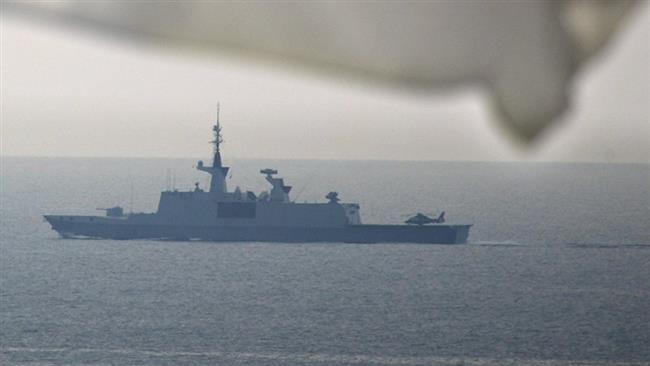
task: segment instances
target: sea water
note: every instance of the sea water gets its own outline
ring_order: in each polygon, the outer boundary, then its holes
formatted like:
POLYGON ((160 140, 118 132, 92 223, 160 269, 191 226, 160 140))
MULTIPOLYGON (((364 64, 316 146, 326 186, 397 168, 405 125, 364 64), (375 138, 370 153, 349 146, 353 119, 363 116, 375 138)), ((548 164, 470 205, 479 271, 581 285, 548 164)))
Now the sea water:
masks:
POLYGON ((155 211, 161 189, 192 189, 196 181, 206 188, 207 176, 192 169, 196 161, 185 159, 2 158, 1 162, 0 203, 0 364, 19 365, 594 365, 650 364, 650 167, 646 165, 433 162, 228 160, 233 167, 228 186, 258 192, 268 189, 259 169, 278 168, 296 201, 323 202, 328 191, 337 191, 344 202, 359 202, 364 223, 399 223, 418 212, 434 216, 444 210, 449 223, 473 223, 468 245, 361 244, 295 244, 129 241, 61 239, 42 219, 43 214, 103 214, 95 209, 121 205, 128 211, 155 211))

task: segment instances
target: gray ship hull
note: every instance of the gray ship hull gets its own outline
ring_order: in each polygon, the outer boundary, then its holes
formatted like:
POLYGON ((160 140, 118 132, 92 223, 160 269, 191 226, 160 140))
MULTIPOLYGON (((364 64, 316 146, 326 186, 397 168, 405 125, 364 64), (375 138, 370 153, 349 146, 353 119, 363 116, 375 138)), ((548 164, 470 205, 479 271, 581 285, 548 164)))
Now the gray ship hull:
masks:
POLYGON ((348 225, 341 227, 327 227, 225 226, 203 226, 133 223, 123 219, 110 219, 103 217, 81 216, 55 216, 49 215, 44 218, 49 222, 54 230, 64 237, 78 237, 120 239, 199 240, 221 242, 330 242, 353 243, 418 243, 441 244, 461 244, 467 241, 471 225, 454 225, 440 224, 416 226, 406 225, 348 225))

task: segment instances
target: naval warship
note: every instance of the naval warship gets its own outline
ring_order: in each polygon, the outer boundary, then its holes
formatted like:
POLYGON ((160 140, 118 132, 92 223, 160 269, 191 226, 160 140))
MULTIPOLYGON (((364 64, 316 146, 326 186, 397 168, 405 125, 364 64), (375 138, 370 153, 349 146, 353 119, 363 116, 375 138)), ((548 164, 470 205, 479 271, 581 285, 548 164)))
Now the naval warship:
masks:
POLYGON ((291 186, 286 185, 283 179, 277 176, 278 170, 264 168, 260 171, 271 186, 270 190, 257 194, 237 188, 233 192, 227 189, 226 178, 230 169, 222 164, 221 147, 223 142, 219 117, 213 128, 213 158, 211 167, 198 160, 196 169, 211 175, 209 190, 205 191, 196 184, 194 189, 187 191, 169 190, 161 192, 158 208, 155 213, 127 213, 119 206, 105 209, 105 216, 70 215, 44 215, 45 220, 64 238, 147 239, 170 240, 198 240, 228 242, 332 242, 355 243, 418 243, 457 244, 466 243, 471 224, 447 225, 443 211, 436 219, 419 213, 398 225, 362 224, 359 203, 341 203, 337 192, 329 192, 325 197, 328 201, 320 203, 296 203, 290 197, 291 186))

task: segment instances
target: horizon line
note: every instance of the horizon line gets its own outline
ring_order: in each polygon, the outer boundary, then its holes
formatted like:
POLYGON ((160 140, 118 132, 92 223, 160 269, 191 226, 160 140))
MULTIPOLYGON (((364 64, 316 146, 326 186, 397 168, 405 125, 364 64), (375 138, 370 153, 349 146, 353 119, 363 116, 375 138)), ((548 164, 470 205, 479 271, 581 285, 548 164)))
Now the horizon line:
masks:
MULTIPOLYGON (((386 162, 446 162, 469 163, 529 163, 533 164, 540 163, 579 164, 645 165, 650 165, 650 161, 646 162, 624 161, 608 161, 574 160, 562 160, 558 161, 544 160, 482 160, 454 159, 450 160, 438 159, 397 159, 375 158, 353 158, 349 159, 343 158, 321 158, 317 157, 297 158, 292 157, 288 158, 277 157, 273 158, 265 157, 231 157, 227 159, 242 160, 270 160, 293 161, 329 161, 352 162, 365 162, 369 161, 386 162)), ((166 159, 170 160, 175 159, 202 159, 199 157, 183 156, 179 157, 159 156, 85 156, 63 155, 56 156, 36 155, 6 155, 0 154, 0 159, 5 158, 63 159, 166 159)))

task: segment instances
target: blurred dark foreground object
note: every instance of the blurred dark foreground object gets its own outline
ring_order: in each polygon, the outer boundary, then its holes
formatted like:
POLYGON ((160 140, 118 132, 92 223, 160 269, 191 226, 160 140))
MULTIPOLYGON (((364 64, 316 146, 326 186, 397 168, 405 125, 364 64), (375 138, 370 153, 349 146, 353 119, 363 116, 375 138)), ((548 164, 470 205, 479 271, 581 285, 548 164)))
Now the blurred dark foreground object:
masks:
POLYGON ((495 109, 506 127, 525 141, 530 141, 568 109, 572 78, 577 70, 603 47, 636 2, 632 0, 577 0, 555 1, 544 1, 326 2, 241 2, 211 1, 173 2, 119 1, 4 2, 5 9, 89 26, 134 38, 155 41, 179 46, 239 53, 255 59, 274 59, 292 65, 299 64, 329 71, 343 77, 383 82, 390 87, 406 86, 415 89, 445 89, 467 83, 479 83, 490 91, 495 109))

